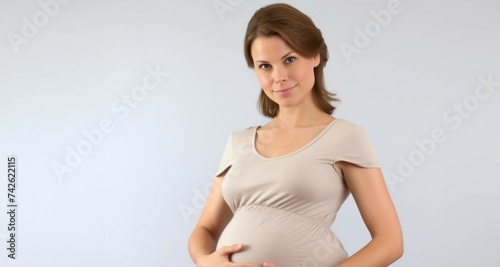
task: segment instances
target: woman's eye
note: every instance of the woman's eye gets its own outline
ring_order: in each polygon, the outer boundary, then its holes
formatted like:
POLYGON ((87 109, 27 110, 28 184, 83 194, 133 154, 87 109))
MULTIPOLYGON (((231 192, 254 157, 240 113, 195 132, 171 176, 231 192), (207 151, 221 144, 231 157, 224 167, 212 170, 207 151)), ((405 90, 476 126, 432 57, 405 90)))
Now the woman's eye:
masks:
POLYGON ((288 64, 293 62, 297 59, 295 57, 289 57, 285 59, 285 63, 286 63, 288 64))
POLYGON ((268 64, 261 64, 259 67, 260 69, 265 70, 269 69, 270 67, 270 65, 268 64))

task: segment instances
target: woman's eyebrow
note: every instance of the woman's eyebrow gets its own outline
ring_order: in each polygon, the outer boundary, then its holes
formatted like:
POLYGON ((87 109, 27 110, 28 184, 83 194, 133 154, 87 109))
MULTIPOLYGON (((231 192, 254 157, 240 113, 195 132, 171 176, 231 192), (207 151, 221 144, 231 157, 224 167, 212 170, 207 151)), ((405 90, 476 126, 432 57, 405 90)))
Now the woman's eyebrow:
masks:
MULTIPOLYGON (((282 57, 280 58, 282 59, 286 58, 288 56, 292 53, 294 53, 294 51, 291 51, 289 52, 282 57)), ((268 61, 262 60, 256 60, 255 63, 268 63, 268 61)))
POLYGON ((294 53, 294 51, 291 51, 289 52, 282 57, 281 59, 284 59, 285 58, 292 53, 294 53))

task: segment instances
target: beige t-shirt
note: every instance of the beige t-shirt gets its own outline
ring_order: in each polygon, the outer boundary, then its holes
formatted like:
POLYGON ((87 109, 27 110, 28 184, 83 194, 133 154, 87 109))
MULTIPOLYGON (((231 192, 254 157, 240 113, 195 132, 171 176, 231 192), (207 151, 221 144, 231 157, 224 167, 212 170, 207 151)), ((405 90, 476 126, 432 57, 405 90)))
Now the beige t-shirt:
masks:
POLYGON ((231 258, 232 262, 257 264, 261 265, 266 261, 271 261, 282 267, 292 266, 334 266, 346 259, 348 256, 341 243, 331 229, 338 210, 348 196, 349 192, 342 175, 333 165, 338 161, 346 161, 367 168, 378 168, 379 166, 374 150, 364 129, 357 125, 342 119, 334 119, 323 131, 307 144, 293 152, 276 158, 267 158, 259 154, 255 148, 255 139, 257 127, 251 127, 232 134, 228 140, 218 171, 217 176, 229 168, 222 183, 222 193, 226 202, 234 214, 218 241, 217 248, 242 242, 247 246, 242 252, 234 253, 231 258))

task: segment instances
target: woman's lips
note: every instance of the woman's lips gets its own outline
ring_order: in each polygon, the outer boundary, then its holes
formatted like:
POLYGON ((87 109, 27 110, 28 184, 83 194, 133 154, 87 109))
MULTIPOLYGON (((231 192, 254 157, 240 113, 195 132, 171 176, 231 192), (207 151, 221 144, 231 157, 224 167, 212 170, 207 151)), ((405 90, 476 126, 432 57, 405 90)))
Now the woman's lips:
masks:
POLYGON ((291 87, 278 90, 273 91, 279 95, 284 96, 290 94, 295 87, 296 86, 293 86, 291 87))

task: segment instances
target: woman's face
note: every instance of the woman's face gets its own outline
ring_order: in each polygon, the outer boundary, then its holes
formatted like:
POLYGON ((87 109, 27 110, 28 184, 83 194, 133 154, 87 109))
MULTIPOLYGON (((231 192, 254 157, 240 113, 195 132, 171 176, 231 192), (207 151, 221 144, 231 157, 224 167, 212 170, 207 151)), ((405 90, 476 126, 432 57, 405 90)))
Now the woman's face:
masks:
POLYGON ((311 58, 301 56, 296 52, 279 36, 272 36, 268 37, 259 37, 254 40, 251 47, 251 52, 257 77, 262 88, 267 96, 281 107, 291 107, 299 105, 306 97, 312 100, 311 91, 315 81, 314 72, 314 68, 318 66, 320 62, 319 55, 311 58))

